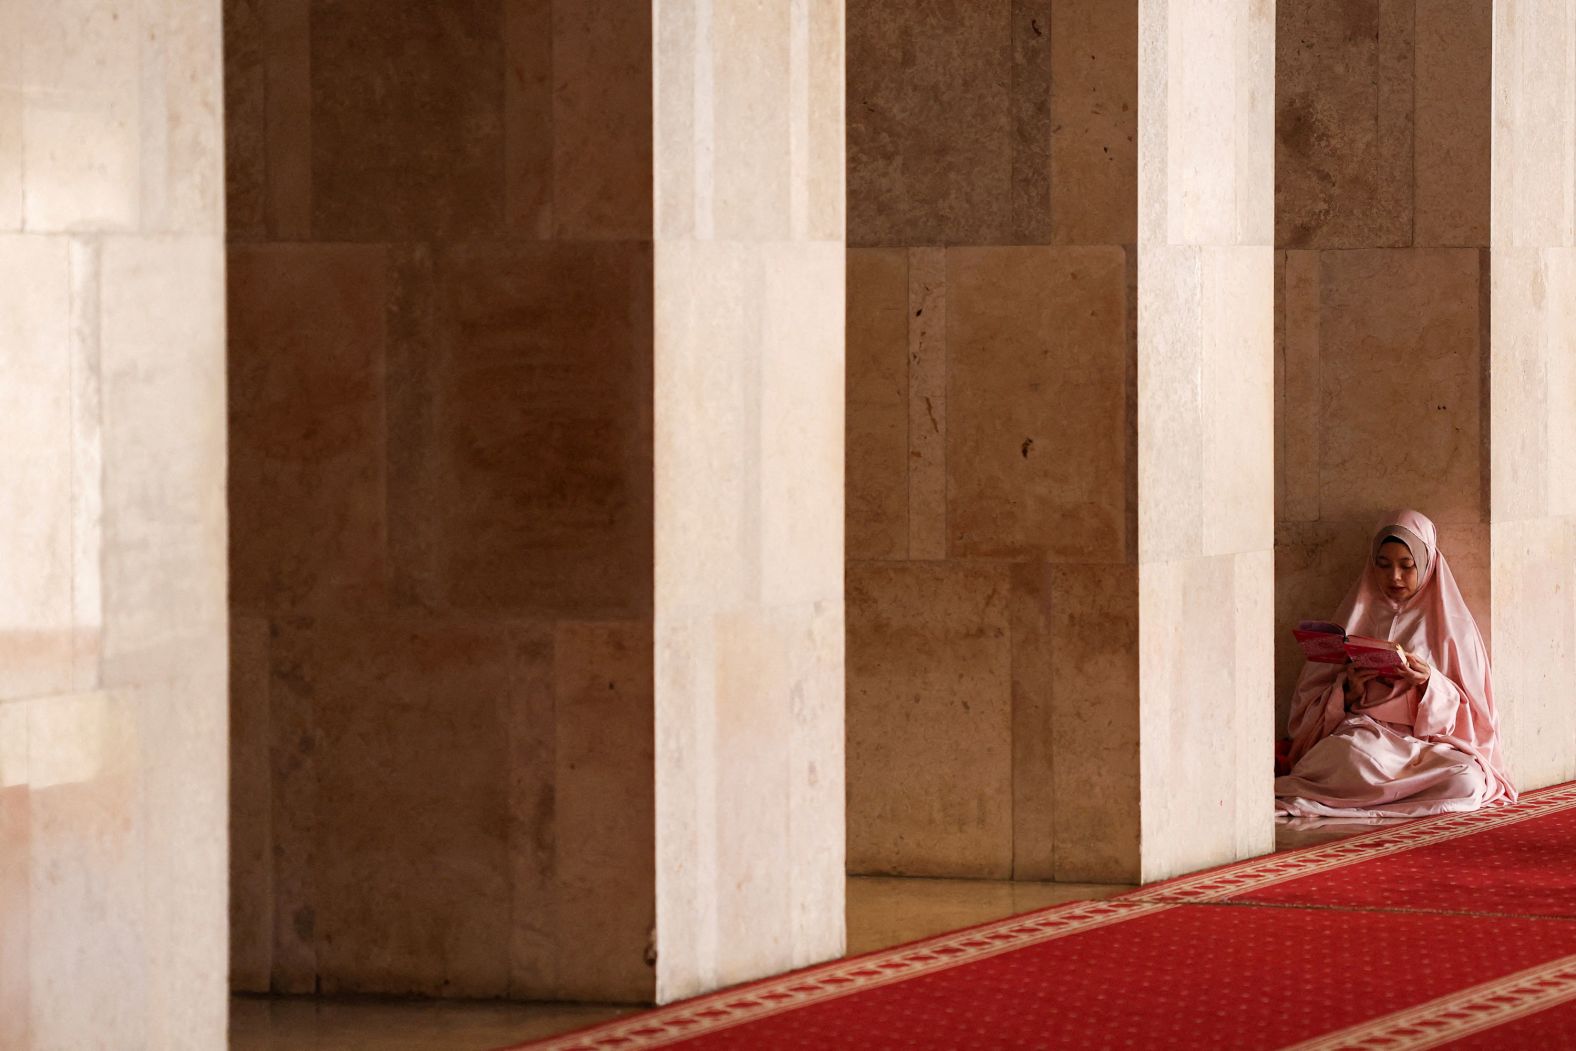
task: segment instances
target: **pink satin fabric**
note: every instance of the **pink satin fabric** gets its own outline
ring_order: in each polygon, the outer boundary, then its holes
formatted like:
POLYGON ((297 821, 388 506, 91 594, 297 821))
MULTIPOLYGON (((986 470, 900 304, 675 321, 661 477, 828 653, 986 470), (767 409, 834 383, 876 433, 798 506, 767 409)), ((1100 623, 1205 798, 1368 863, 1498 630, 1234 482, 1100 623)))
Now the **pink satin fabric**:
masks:
POLYGON ((1487 651, 1446 559, 1437 546, 1437 530, 1431 520, 1414 511, 1396 511, 1377 525, 1375 545, 1389 525, 1402 525, 1417 535, 1429 549, 1416 592, 1399 604, 1379 589, 1367 564, 1333 619, 1350 633, 1389 639, 1426 660, 1434 670, 1424 688, 1371 681, 1364 696, 1348 711, 1344 697, 1346 674, 1342 665, 1306 663, 1297 684, 1290 719, 1292 772, 1275 780, 1277 813, 1295 816, 1406 817, 1474 809, 1491 802, 1516 800, 1516 792, 1503 767, 1487 651))

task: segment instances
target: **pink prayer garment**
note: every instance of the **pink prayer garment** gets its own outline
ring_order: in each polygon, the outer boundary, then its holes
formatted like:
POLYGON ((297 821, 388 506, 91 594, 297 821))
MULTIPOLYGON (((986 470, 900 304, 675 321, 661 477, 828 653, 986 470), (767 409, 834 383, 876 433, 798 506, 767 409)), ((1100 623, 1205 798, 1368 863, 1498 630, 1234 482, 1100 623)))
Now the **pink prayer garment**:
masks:
POLYGON ((1369 562, 1333 619, 1349 632, 1390 640, 1429 663, 1431 671, 1424 687, 1373 680, 1350 706, 1345 695, 1349 665, 1306 663, 1297 683, 1290 718, 1292 772, 1275 780, 1276 814, 1291 817, 1397 818, 1473 810, 1487 804, 1517 799, 1502 762, 1488 656, 1478 630, 1437 541, 1436 526, 1416 511, 1397 511, 1383 520, 1370 546, 1369 562), (1373 568, 1387 539, 1402 541, 1416 564, 1417 587, 1398 600, 1385 589, 1373 568))

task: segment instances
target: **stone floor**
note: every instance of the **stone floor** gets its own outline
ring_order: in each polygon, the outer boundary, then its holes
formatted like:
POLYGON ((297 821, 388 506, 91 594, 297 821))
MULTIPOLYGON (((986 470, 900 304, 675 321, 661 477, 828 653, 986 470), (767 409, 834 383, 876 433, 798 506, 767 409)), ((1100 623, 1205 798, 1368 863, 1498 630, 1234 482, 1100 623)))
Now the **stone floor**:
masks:
MULTIPOLYGON (((230 1049, 239 1051, 483 1051, 590 1025, 632 1010, 626 1007, 576 1004, 362 1000, 239 996, 232 1000, 230 1049)), ((848 951, 852 954, 868 952, 950 930, 1070 900, 1104 898, 1131 888, 1125 885, 1018 883, 1000 881, 853 877, 847 884, 848 951)), ((1277 830, 1277 850, 1291 849, 1371 830, 1370 824, 1335 822, 1303 828, 1277 830)))

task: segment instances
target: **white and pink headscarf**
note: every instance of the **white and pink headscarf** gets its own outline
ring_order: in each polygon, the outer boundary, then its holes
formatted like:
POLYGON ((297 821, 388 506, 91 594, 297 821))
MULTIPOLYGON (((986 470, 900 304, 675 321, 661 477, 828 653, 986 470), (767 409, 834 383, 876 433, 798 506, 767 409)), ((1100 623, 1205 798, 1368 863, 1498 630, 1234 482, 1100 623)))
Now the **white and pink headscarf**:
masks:
MULTIPOLYGON (((1333 618, 1349 633, 1387 639, 1424 658, 1450 681, 1458 698, 1453 711, 1433 709, 1412 728, 1419 739, 1447 744, 1478 759, 1491 779, 1489 800, 1515 800, 1517 794, 1506 772, 1501 754, 1488 655, 1480 634, 1443 553, 1437 549, 1437 529, 1432 521, 1416 511, 1402 510, 1387 515, 1377 526, 1364 569, 1333 618), (1390 537, 1404 541, 1419 569, 1419 586, 1409 598, 1397 603, 1377 586, 1371 566, 1380 546, 1390 537)), ((1295 689, 1289 726, 1292 738, 1291 757, 1293 764, 1346 717, 1338 683, 1344 670, 1340 665, 1307 663, 1295 689)))

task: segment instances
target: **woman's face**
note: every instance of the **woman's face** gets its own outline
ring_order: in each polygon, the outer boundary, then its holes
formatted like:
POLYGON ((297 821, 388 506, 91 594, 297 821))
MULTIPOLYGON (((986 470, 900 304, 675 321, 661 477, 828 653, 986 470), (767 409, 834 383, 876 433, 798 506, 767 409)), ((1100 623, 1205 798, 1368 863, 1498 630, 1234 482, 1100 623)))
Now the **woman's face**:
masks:
POLYGON ((1418 584, 1418 572, 1416 564, 1408 547, 1397 541, 1389 541, 1381 545, 1373 564, 1376 582, 1386 596, 1396 602, 1405 601, 1416 592, 1418 584))

